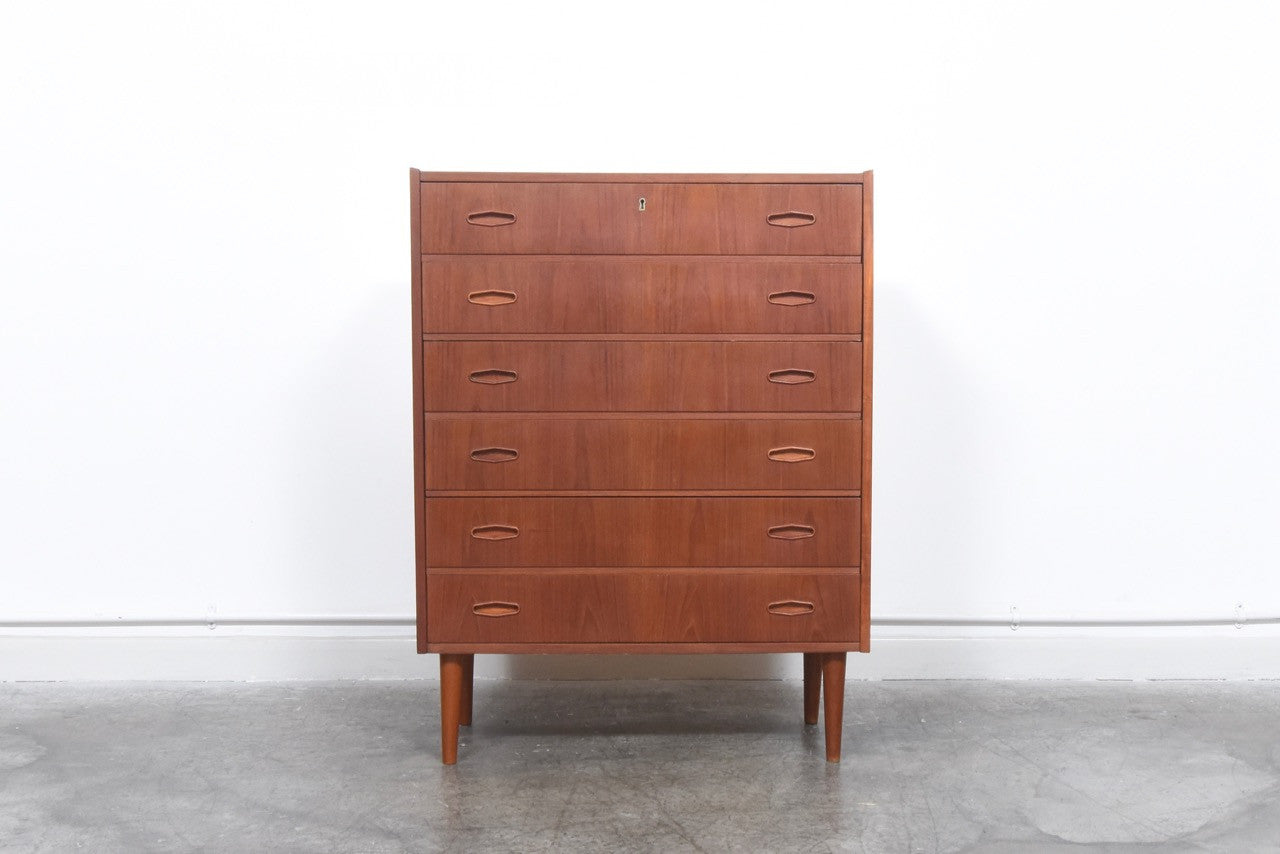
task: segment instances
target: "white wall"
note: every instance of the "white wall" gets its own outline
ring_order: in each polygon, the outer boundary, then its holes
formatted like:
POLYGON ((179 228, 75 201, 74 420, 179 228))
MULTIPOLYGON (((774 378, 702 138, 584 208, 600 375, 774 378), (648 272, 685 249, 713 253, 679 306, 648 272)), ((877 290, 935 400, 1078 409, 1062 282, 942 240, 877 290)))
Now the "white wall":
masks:
POLYGON ((904 631, 927 621, 1009 621, 1135 623, 1280 618, 1280 460, 1274 435, 1280 416, 1280 113, 1275 94, 1280 8, 1273 4, 396 3, 325 7, 259 3, 7 4, 0 14, 0 574, 0 632, 57 636, 66 621, 408 617, 412 607, 407 170, 688 171, 876 171, 877 372, 874 615, 904 631))

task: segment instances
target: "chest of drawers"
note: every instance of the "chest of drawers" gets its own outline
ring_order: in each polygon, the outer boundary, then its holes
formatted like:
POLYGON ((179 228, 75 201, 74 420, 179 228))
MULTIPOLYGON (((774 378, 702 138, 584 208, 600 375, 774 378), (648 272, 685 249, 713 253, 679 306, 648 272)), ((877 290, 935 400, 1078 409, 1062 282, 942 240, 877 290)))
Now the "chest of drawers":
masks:
POLYGON ((871 175, 638 175, 430 173, 411 170, 412 287, 418 651, 440 654, 443 762, 456 762, 458 726, 470 724, 473 662, 476 653, 803 653, 805 721, 814 725, 823 706, 827 759, 839 760, 846 652, 869 650, 871 415, 871 175))

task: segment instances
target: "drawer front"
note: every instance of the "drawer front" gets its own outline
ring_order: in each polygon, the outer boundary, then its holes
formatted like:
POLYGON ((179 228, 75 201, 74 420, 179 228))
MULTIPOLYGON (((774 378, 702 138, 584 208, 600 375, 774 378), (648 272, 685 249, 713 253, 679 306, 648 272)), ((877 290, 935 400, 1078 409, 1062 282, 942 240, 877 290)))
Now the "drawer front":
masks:
POLYGON ((793 334, 855 334, 861 332, 862 264, 848 261, 801 261, 782 258, 734 259, 675 259, 430 256, 422 260, 423 330, 429 333, 654 333, 683 334, 750 333, 793 334))
POLYGON ((766 572, 602 572, 428 573, 428 638, 431 643, 569 643, 858 642, 858 574, 854 572, 805 573, 781 570, 766 572))
POLYGON ((861 251, 862 186, 858 184, 660 184, 454 182, 421 184, 421 250, 426 253, 703 254, 718 255, 859 255, 861 251))
POLYGON ((766 572, 590 572, 429 572, 428 577, 428 627, 430 643, 856 643, 858 639, 858 572, 801 572, 778 570, 766 572))
POLYGON ((430 341, 424 343, 424 391, 427 411, 698 411, 855 412, 861 407, 861 343, 818 341, 749 342, 586 341, 430 341))
POLYGON ((726 489, 793 490, 857 490, 861 481, 861 422, 855 419, 791 420, 556 418, 431 418, 426 419, 426 486, 428 490, 714 490, 726 489))
POLYGON ((663 497, 639 499, 624 497, 434 497, 426 500, 426 548, 429 567, 649 567, 856 566, 859 560, 860 504, 857 498, 827 498, 663 497))

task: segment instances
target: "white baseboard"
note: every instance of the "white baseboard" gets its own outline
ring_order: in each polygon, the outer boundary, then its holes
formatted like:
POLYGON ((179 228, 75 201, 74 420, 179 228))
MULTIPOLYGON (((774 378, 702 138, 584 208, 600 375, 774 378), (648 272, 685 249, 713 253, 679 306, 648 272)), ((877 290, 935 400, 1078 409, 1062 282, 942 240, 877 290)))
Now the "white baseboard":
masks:
MULTIPOLYGON (((400 626, 313 625, 284 627, 237 626, 203 629, 181 626, 84 627, 7 629, 0 636, 0 681, 265 681, 269 680, 436 679, 437 657, 416 655, 410 630, 400 626)), ((1027 627, 896 625, 874 629, 871 655, 850 655, 847 678, 858 680, 915 679, 1010 679, 1229 680, 1280 679, 1280 625, 1087 627, 1027 627)), ((476 676, 483 679, 789 679, 801 677, 799 655, 491 656, 477 657, 476 676)))

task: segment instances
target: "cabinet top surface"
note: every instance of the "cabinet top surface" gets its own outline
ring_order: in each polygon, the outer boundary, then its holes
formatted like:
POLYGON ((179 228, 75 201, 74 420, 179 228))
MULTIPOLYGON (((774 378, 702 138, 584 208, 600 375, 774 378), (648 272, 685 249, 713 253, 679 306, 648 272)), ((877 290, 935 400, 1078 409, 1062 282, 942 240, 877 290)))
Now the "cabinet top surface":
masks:
POLYGON ((864 184, 872 173, 805 174, 775 173, 583 173, 518 172, 432 172, 418 171, 418 178, 424 182, 568 182, 579 183, 602 182, 649 183, 839 183, 864 184))

